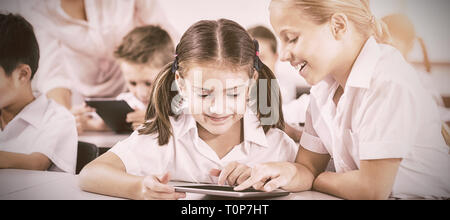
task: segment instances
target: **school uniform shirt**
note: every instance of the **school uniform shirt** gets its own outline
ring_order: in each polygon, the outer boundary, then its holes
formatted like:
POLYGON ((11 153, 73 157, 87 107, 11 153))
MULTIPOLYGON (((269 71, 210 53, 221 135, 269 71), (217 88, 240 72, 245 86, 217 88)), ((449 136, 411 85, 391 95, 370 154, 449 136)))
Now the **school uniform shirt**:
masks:
POLYGON ((55 88, 67 88, 83 98, 88 97, 115 97, 126 90, 126 84, 113 53, 122 41, 123 37, 136 27, 151 24, 159 25, 168 31, 174 39, 174 43, 178 39, 173 28, 165 17, 157 0, 84 0, 87 21, 72 18, 62 9, 60 0, 47 0, 45 1, 29 1, 26 8, 22 10, 27 19, 33 24, 41 50, 41 58, 40 67, 33 81, 33 89, 44 94, 55 88))
POLYGON ((70 173, 75 174, 76 161, 77 155, 77 136, 76 123, 73 115, 67 110, 53 101, 48 99, 45 95, 41 95, 23 109, 13 120, 8 123, 4 129, 0 131, 0 151, 25 154, 37 153, 41 153, 48 157, 52 164, 49 170, 61 170, 70 173))
POLYGON ((430 94, 422 85, 416 71, 406 62, 398 51, 387 45, 377 44, 374 38, 370 38, 365 44, 352 69, 337 107, 333 101, 333 97, 338 87, 338 83, 330 77, 311 88, 311 99, 307 114, 305 128, 300 143, 305 149, 321 154, 330 154, 334 160, 336 172, 341 173, 360 169, 360 160, 372 160, 392 158, 402 158, 393 187, 391 196, 398 198, 433 198, 450 197, 450 157, 447 147, 441 134, 441 126, 437 106, 430 94))
POLYGON ((138 176, 161 175, 170 172, 173 181, 184 181, 202 183, 217 183, 218 177, 212 177, 209 173, 211 169, 222 169, 230 163, 235 161, 251 167, 258 163, 281 161, 294 161, 299 147, 282 131, 278 129, 271 129, 265 134, 256 115, 249 110, 244 116, 244 141, 240 144, 235 146, 227 155, 220 159, 212 148, 199 138, 195 119, 190 115, 180 115, 177 121, 172 116, 170 119, 173 130, 173 135, 169 140, 168 144, 159 147, 158 143, 157 134, 147 135, 139 135, 136 131, 127 139, 118 143, 110 151, 117 155, 122 161, 126 168, 127 173, 138 176))
POLYGON ((127 102, 130 107, 136 110, 145 110, 147 109, 147 105, 146 105, 134 95, 130 92, 126 92, 128 93, 122 93, 115 99, 119 100, 123 100, 127 102))

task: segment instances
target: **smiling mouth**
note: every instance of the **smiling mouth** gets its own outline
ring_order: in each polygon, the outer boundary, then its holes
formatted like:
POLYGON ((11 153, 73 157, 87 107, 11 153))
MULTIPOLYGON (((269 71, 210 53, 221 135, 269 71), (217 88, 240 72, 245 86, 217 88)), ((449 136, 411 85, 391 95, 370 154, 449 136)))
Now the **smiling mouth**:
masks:
POLYGON ((307 65, 308 64, 307 61, 305 61, 301 63, 295 66, 295 67, 298 72, 302 72, 307 65))
POLYGON ((219 117, 215 117, 207 115, 205 115, 207 118, 214 122, 222 122, 226 120, 232 116, 219 117))

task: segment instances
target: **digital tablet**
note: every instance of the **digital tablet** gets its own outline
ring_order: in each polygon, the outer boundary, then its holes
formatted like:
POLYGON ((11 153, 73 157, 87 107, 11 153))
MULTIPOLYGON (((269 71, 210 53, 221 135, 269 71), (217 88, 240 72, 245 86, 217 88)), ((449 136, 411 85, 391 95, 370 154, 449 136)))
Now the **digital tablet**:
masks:
POLYGON ((125 100, 107 99, 86 99, 85 101, 87 105, 96 109, 96 113, 101 117, 107 126, 117 133, 130 133, 133 131, 131 123, 127 123, 126 120, 127 114, 134 111, 128 104, 125 100))
POLYGON ((180 185, 174 186, 176 192, 185 192, 203 194, 210 195, 227 197, 244 198, 267 197, 276 197, 289 195, 289 192, 279 189, 269 192, 262 191, 251 188, 245 190, 239 191, 235 191, 232 186, 223 186, 207 184, 199 185, 180 185))

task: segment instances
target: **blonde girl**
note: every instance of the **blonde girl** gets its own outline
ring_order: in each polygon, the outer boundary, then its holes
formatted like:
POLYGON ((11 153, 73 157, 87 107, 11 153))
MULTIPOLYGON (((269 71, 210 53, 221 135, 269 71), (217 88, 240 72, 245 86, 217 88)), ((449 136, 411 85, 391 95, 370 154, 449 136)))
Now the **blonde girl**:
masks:
POLYGON ((177 46, 174 61, 165 66, 158 75, 153 85, 146 117, 147 122, 127 139, 119 143, 106 153, 85 167, 80 174, 80 185, 83 190, 109 195, 134 199, 177 199, 185 197, 185 193, 177 193, 172 186, 168 185, 169 180, 208 183, 231 184, 240 184, 250 176, 250 168, 255 164, 266 162, 294 161, 297 150, 295 143, 282 131, 284 124, 278 85, 273 73, 258 57, 258 45, 241 26, 230 20, 223 19, 216 21, 199 21, 188 29, 177 46))
POLYGON ((414 70, 396 49, 385 44, 390 42, 389 33, 382 22, 375 18, 371 12, 368 0, 272 0, 270 7, 271 24, 282 43, 281 59, 290 63, 312 85, 310 102, 296 163, 279 162, 262 164, 253 168, 249 179, 235 189, 240 190, 251 186, 269 191, 279 187, 292 191, 315 190, 347 199, 386 199, 390 197, 401 198, 448 198, 450 194, 450 167, 448 150, 440 133, 441 126, 437 107, 430 95, 420 84, 417 74, 411 74, 414 70), (330 158, 333 158, 336 172, 324 172, 330 158))

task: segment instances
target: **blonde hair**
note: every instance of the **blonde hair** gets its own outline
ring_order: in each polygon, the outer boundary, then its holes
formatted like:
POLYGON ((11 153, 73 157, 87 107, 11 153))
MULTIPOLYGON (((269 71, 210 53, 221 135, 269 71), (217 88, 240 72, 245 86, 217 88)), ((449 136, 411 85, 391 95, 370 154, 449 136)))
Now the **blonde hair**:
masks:
POLYGON ((334 14, 339 13, 345 14, 350 21, 354 24, 356 29, 367 38, 373 36, 378 43, 391 44, 391 38, 387 26, 373 15, 370 9, 370 4, 369 0, 272 0, 272 2, 288 4, 301 9, 309 17, 318 24, 323 24, 329 21, 334 14))

